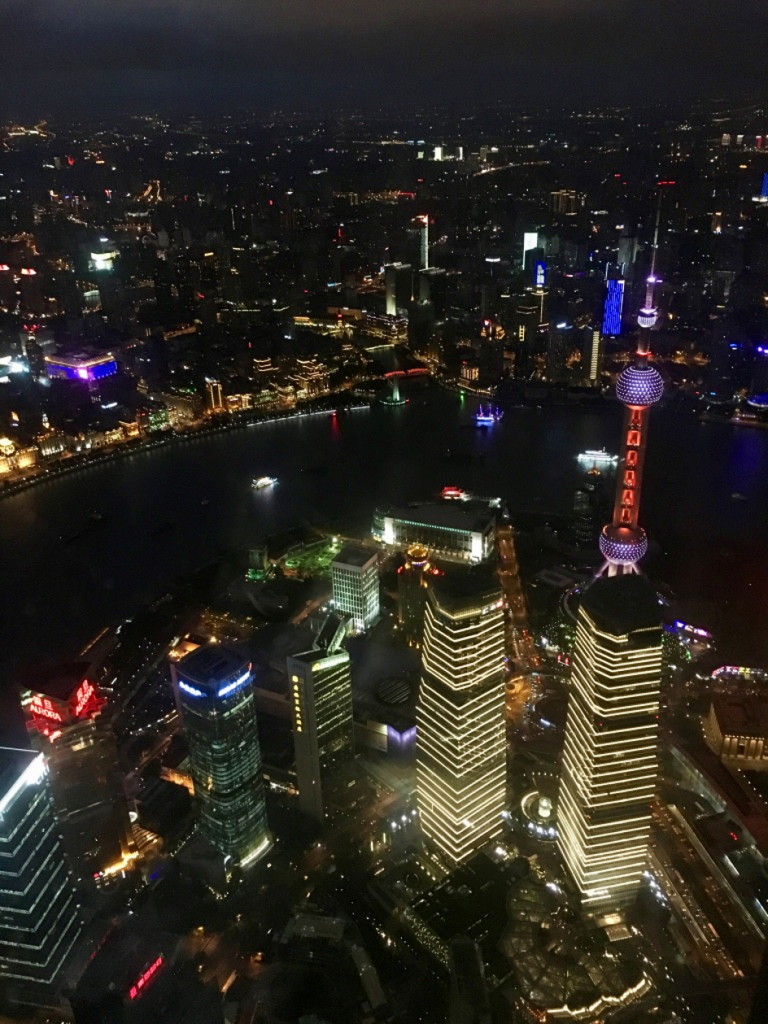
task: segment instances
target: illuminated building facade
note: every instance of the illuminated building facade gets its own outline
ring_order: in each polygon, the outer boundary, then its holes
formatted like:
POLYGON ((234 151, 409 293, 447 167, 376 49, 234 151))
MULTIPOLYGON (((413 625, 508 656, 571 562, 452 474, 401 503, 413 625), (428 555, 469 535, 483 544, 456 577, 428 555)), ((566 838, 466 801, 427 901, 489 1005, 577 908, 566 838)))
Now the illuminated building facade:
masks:
POLYGON ((380 612, 378 561, 378 554, 356 545, 346 545, 331 562, 332 590, 333 603, 336 609, 351 618, 353 629, 359 632, 367 630, 378 621, 380 612))
POLYGON ((288 658, 287 665, 293 708, 292 718, 300 809, 319 822, 336 812, 346 810, 351 802, 351 788, 354 783, 354 751, 352 695, 350 657, 343 645, 347 630, 347 622, 333 613, 324 620, 311 650, 288 658))
POLYGON ((429 268, 429 219, 428 215, 423 215, 418 218, 421 224, 420 235, 420 269, 425 270, 429 268))
POLYGON ((398 570, 398 619, 409 646, 420 647, 422 640, 427 593, 428 580, 436 571, 429 561, 429 550, 421 545, 413 545, 407 550, 405 563, 398 570))
POLYGON ((607 291, 604 305, 602 331, 603 335, 619 336, 621 332, 621 326, 625 283, 624 279, 609 279, 607 283, 607 291))
POLYGON ((478 846, 499 834, 506 800, 506 773, 504 708, 504 671, 505 637, 502 595, 496 579, 475 571, 458 571, 430 585, 426 607, 422 662, 422 676, 417 711, 417 798, 423 833, 451 863, 463 863, 478 846))
POLYGON ((663 379, 658 371, 650 364, 650 332, 659 315, 653 304, 655 277, 652 270, 648 279, 645 305, 638 313, 638 323, 641 329, 634 361, 619 374, 616 386, 616 396, 626 407, 623 425, 622 453, 617 475, 617 488, 612 522, 605 526, 600 537, 600 550, 606 560, 603 572, 610 576, 637 572, 637 564, 648 551, 648 541, 644 530, 639 524, 640 499, 647 442, 650 408, 661 399, 664 389, 663 379))
POLYGON ((461 508, 447 502, 443 503, 424 503, 390 508, 376 513, 372 531, 374 538, 389 546, 407 548, 414 544, 423 545, 441 559, 473 563, 481 562, 490 557, 494 550, 496 523, 495 516, 468 508, 461 508))
POLYGON ((207 410, 213 413, 221 412, 225 411, 225 404, 222 385, 218 381, 207 379, 205 393, 207 410))
POLYGON ((658 599, 645 579, 636 575, 598 578, 585 592, 580 604, 562 764, 558 810, 559 847, 569 871, 581 895, 583 908, 590 913, 612 912, 634 901, 645 869, 658 767, 658 723, 662 653, 662 628, 658 599))
POLYGON ((394 263, 384 266, 385 294, 385 311, 388 316, 397 317, 400 310, 407 310, 412 300, 413 280, 412 265, 403 263, 394 263))
POLYGON ((599 386, 601 371, 602 339, 601 331, 594 327, 584 327, 584 337, 585 341, 584 348, 588 383, 594 387, 599 386))
POLYGON ((23 1000, 25 994, 43 986, 54 986, 82 932, 82 923, 76 899, 76 884, 70 873, 52 808, 44 756, 34 751, 0 748, 0 984, 6 997, 23 1000))
POLYGON ((106 703, 96 683, 87 677, 88 664, 73 663, 60 666, 28 680, 21 694, 21 703, 31 744, 45 757, 54 809, 62 838, 73 871, 83 884, 125 870, 136 857, 127 805, 118 766, 116 747, 106 703))
POLYGON ((96 356, 89 355, 55 356, 44 356, 48 377, 94 382, 117 373, 117 363, 114 356, 110 353, 96 356))
POLYGON ((255 862, 272 845, 267 822, 260 748, 252 683, 252 664, 237 651, 219 644, 210 644, 193 651, 171 667, 188 745, 190 773, 194 784, 200 832, 218 850, 244 868, 255 862))

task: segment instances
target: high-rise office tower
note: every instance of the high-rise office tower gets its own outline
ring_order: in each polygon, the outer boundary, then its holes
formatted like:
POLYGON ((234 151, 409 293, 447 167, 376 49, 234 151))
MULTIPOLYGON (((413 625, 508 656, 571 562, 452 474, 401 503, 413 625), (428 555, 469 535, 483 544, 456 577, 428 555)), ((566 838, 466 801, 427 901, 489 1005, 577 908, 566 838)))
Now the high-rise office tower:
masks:
POLYGON ((633 279, 633 272, 638 250, 638 241, 637 237, 633 235, 623 234, 619 241, 617 256, 617 262, 623 276, 633 279))
POLYGON ((443 320, 447 312, 448 300, 448 276, 443 268, 432 267, 420 272, 418 277, 419 285, 419 299, 421 303, 431 303, 434 317, 439 320, 443 320))
POLYGON ((566 378, 568 359, 574 347, 574 332, 573 325, 568 322, 561 322, 550 326, 548 338, 546 362, 546 380, 551 381, 561 381, 566 378))
POLYGON ((584 359, 587 381, 593 388, 599 386, 601 373, 602 337, 600 330, 592 326, 588 326, 583 329, 584 339, 584 359))
POLYGON ((397 316, 399 310, 407 310, 412 300, 412 265, 398 262, 384 266, 385 284, 385 311, 387 315, 397 316))
POLYGON ((602 331, 603 335, 619 336, 621 332, 623 306, 625 283, 623 279, 608 279, 605 302, 604 302, 602 331))
POLYGON ((359 632, 365 631, 379 620, 379 590, 378 557, 377 553, 355 545, 345 545, 331 563, 333 605, 342 613, 351 617, 353 628, 359 632))
POLYGON ((126 799, 118 766, 116 747, 106 703, 95 681, 88 679, 88 663, 74 662, 40 672, 26 680, 21 695, 21 702, 32 746, 43 754, 46 762, 54 810, 72 871, 83 884, 103 876, 115 874, 125 869, 136 856, 126 799))
POLYGON ((610 510, 610 503, 606 490, 602 473, 594 467, 587 471, 581 484, 574 496, 574 538, 578 547, 585 549, 596 550, 598 546, 600 533, 606 516, 610 510))
MULTIPOLYGON (((617 474, 617 488, 612 522, 605 526, 600 537, 600 549, 606 560, 603 571, 610 576, 637 572, 637 564, 647 552, 648 542, 644 529, 639 525, 640 498, 646 449, 650 407, 662 398, 664 387, 663 379, 657 369, 650 364, 650 332, 658 317, 658 312, 654 305, 654 288, 657 281, 652 261, 651 273, 648 278, 645 304, 638 314, 638 323, 641 329, 634 360, 619 375, 616 386, 616 396, 626 407, 623 426, 622 454, 617 474)), ((655 237, 658 238, 658 217, 655 237)), ((656 239, 654 245, 654 262, 656 250, 656 239)))
POLYGON ((70 873, 51 803, 45 760, 42 753, 0 747, 0 986, 7 997, 22 1003, 36 991, 55 985, 82 931, 82 923, 76 899, 76 884, 70 873))
POLYGON ((422 641, 428 582, 433 573, 433 567, 429 561, 429 553, 426 547, 417 544, 408 547, 405 562, 398 570, 398 619, 409 646, 420 647, 422 641))
POLYGON ((349 809, 352 799, 351 791, 355 780, 351 674, 349 654, 343 646, 347 633, 346 620, 332 613, 324 619, 311 649, 288 658, 287 667, 293 704, 293 729, 300 808, 303 812, 319 821, 349 809))
POLYGON ((421 215, 418 219, 421 225, 420 234, 420 268, 424 270, 429 268, 429 219, 428 215, 421 215))
POLYGON ((252 685, 252 665, 241 653, 218 643, 196 649, 172 667, 189 753, 190 772, 194 783, 201 832, 215 848, 244 868, 255 862, 272 844, 267 822, 259 740, 252 685))
POLYGON ((504 676, 505 639, 503 601, 497 579, 477 570, 455 570, 429 586, 425 618, 421 683, 417 711, 417 798, 423 833, 451 863, 461 863, 480 845, 499 833, 506 799, 505 731, 504 720, 505 683, 504 676))
POLYGON ((590 913, 612 912, 634 901, 646 864, 651 822, 651 802, 654 797, 658 767, 658 720, 662 649, 662 626, 658 599, 648 582, 639 575, 599 578, 585 591, 579 608, 572 680, 565 734, 558 812, 559 846, 569 871, 581 895, 583 908, 590 913))

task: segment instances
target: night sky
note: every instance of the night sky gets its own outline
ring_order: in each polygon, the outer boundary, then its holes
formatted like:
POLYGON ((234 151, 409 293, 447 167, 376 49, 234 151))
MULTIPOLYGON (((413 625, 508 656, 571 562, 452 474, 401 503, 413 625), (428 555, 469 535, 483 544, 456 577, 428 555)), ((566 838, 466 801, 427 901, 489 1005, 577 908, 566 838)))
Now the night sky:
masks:
POLYGON ((7 116, 173 109, 184 111, 283 106, 300 109, 464 101, 574 102, 670 99, 764 90, 767 80, 763 50, 768 33, 767 0, 420 0, 133 0, 0 0, 0 114, 7 116))

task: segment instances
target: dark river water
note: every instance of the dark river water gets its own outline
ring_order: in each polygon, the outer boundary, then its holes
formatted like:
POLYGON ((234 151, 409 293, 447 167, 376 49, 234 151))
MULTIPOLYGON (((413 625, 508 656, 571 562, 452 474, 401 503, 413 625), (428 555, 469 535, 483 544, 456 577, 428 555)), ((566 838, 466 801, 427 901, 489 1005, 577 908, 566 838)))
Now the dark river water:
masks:
MULTIPOLYGON (((504 496, 512 510, 568 511, 581 473, 575 457, 583 449, 603 447, 617 452, 621 411, 618 406, 508 409, 502 422, 487 431, 470 429, 475 403, 431 386, 413 387, 408 406, 390 409, 379 406, 333 419, 325 414, 252 427, 136 455, 43 484, 0 503, 0 679, 12 677, 14 666, 77 650, 101 628, 150 599, 164 583, 214 559, 222 549, 241 546, 296 525, 343 516, 370 518, 376 504, 426 498, 448 483, 482 494, 504 496), (60 535, 80 530, 94 509, 103 513, 106 520, 71 543, 63 543, 60 535), (253 476, 276 475, 281 483, 271 491, 253 492, 249 485, 253 476), (446 449, 485 455, 476 461, 446 461, 446 449), (326 473, 301 473, 302 468, 328 466, 326 473)), ((716 619, 724 657, 747 664, 768 660, 768 431, 700 423, 689 413, 672 408, 653 411, 642 519, 651 537, 663 547, 662 573, 683 598, 694 600, 716 619)))

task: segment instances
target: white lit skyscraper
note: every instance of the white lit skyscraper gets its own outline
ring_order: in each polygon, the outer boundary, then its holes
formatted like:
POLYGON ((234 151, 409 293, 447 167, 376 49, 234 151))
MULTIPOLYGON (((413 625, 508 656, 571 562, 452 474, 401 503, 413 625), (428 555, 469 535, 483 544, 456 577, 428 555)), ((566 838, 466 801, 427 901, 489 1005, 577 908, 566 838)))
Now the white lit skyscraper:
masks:
POLYGON ((452 863, 460 863, 469 857, 478 846, 499 833, 506 800, 506 768, 504 710, 504 667, 505 639, 502 595, 496 580, 484 573, 456 571, 429 586, 425 618, 421 684, 417 712, 417 798, 423 833, 452 863))
POLYGON ((189 751, 189 760, 198 808, 200 831, 221 854, 232 859, 241 867, 247 867, 265 853, 271 843, 267 822, 259 740, 252 684, 252 665, 242 654, 218 644, 212 644, 194 651, 172 667, 189 751))
POLYGON ((22 1002, 37 990, 55 985, 82 931, 82 922, 76 900, 76 889, 59 836, 48 787, 44 754, 23 750, 0 748, 0 987, 6 997, 22 1002))
POLYGON ((361 633, 374 625, 379 618, 379 593, 378 554, 354 545, 347 545, 340 551, 331 564, 333 603, 336 609, 351 618, 353 629, 361 633))
POLYGON ((584 594, 578 611, 577 633, 561 775, 558 815, 560 849, 587 912, 599 914, 614 911, 634 901, 646 863, 658 766, 658 725, 662 630, 659 604, 653 589, 643 577, 631 574, 597 579, 584 594))
POLYGON ((343 644, 346 634, 346 620, 332 613, 323 622, 311 649, 286 659, 293 706, 293 729, 300 808, 303 812, 321 822, 334 812, 347 810, 352 802, 351 789, 354 783, 354 760, 353 717, 350 657, 343 644))

